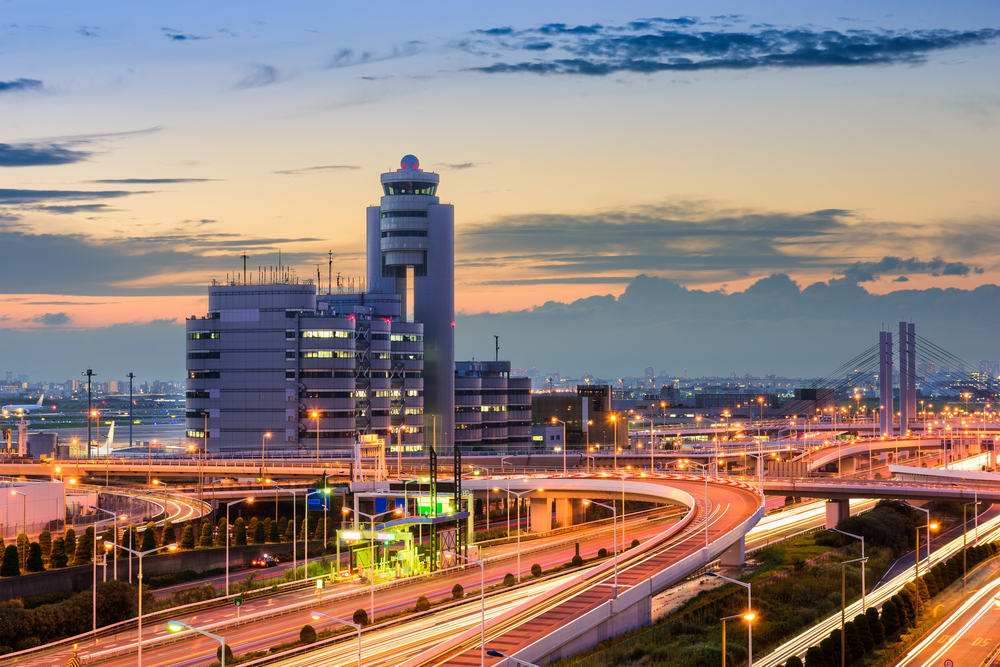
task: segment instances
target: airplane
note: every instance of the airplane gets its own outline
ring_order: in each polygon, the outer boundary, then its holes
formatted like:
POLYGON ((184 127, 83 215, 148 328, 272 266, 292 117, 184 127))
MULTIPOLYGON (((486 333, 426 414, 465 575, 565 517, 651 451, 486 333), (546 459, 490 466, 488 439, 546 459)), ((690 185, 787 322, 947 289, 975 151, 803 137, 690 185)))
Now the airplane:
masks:
POLYGON ((33 411, 42 409, 42 405, 44 398, 44 394, 42 394, 36 404, 14 405, 7 405, 0 408, 5 416, 7 416, 11 413, 23 414, 27 414, 33 411))

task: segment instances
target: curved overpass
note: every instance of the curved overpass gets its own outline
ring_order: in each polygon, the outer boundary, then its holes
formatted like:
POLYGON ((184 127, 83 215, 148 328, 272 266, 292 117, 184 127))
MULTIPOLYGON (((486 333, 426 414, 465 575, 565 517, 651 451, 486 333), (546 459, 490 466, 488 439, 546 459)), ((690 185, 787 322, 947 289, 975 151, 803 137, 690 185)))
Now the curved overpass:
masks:
MULTIPOLYGON (((707 498, 704 477, 681 475, 650 475, 624 479, 626 496, 679 503, 690 508, 685 519, 635 548, 619 555, 617 567, 618 597, 614 597, 615 564, 613 558, 574 577, 540 599, 529 600, 487 622, 487 646, 534 663, 559 658, 627 630, 651 622, 651 597, 691 572, 711 562, 734 544, 741 550, 743 538, 763 515, 759 492, 747 483, 709 478, 707 498)), ((597 500, 619 497, 623 489, 621 479, 604 477, 511 479, 512 491, 544 487, 544 496, 587 497, 597 500)), ((472 629, 403 663, 403 667, 429 667, 441 665, 478 665, 480 660, 480 629, 472 629)), ((463 485, 473 490, 490 488, 495 480, 475 480, 463 485)), ((487 658, 487 665, 498 661, 487 658)))

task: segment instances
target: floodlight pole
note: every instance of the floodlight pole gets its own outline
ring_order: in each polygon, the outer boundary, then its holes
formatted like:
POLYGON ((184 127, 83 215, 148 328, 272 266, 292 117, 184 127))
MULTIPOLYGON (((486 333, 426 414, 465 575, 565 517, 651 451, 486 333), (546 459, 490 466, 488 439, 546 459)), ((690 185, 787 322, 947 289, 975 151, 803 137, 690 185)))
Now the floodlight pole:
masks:
MULTIPOLYGON (((751 584, 727 577, 715 572, 709 572, 708 574, 721 578, 729 582, 745 587, 748 592, 748 615, 753 614, 752 607, 752 593, 751 584)), ((748 667, 753 667, 752 646, 752 616, 748 621, 748 667)))
MULTIPOLYGON (((613 539, 614 559, 614 572, 613 599, 617 599, 618 595, 618 586, 617 582, 618 566, 617 531, 617 519, 616 521, 617 512, 616 507, 590 500, 584 500, 584 504, 591 503, 609 509, 613 512, 613 531, 614 535, 613 539)), ((624 524, 624 516, 623 521, 624 524)))
POLYGON ((481 572, 481 586, 480 590, 481 604, 481 667, 485 667, 485 658, 486 654, 485 641, 485 562, 470 558, 454 552, 445 551, 444 554, 457 557, 480 566, 481 572))
MULTIPOLYGON (((832 527, 830 530, 843 534, 861 541, 862 551, 861 555, 863 560, 865 558, 865 538, 859 535, 855 535, 832 527)), ((866 597, 865 574, 865 568, 863 564, 862 569, 862 613, 865 613, 866 609, 866 597)))
POLYGON ((344 625, 352 627, 357 631, 358 641, 358 647, 357 651, 358 659, 358 667, 362 666, 361 657, 361 632, 362 626, 351 622, 316 611, 310 613, 314 621, 324 618, 336 621, 344 625))
MULTIPOLYGON (((166 549, 174 550, 178 547, 177 543, 173 543, 169 545, 164 545, 147 551, 141 552, 112 543, 105 542, 105 548, 120 548, 138 557, 139 561, 138 578, 138 624, 137 647, 137 666, 141 667, 142 663, 142 560, 144 556, 153 553, 166 549)), ((96 610, 95 612, 95 628, 96 626, 96 610)))

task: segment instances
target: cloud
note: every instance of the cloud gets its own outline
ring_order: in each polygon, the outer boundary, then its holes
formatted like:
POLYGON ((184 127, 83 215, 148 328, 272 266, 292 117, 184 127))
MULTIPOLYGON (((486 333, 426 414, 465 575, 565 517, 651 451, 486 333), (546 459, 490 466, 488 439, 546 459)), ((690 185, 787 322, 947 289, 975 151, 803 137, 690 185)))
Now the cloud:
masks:
POLYGON ((46 313, 32 318, 32 322, 49 325, 60 325, 68 323, 70 321, 70 317, 64 312, 58 313, 46 313))
POLYGON ((679 375, 685 367, 698 374, 773 373, 794 377, 820 377, 875 344, 884 321, 914 320, 918 333, 965 359, 994 358, 1000 334, 995 305, 1000 302, 1000 286, 987 284, 970 290, 948 289, 900 290, 882 295, 871 294, 859 286, 838 279, 802 287, 781 273, 758 280, 743 292, 706 291, 686 288, 674 281, 642 275, 636 277, 620 296, 592 296, 567 303, 551 302, 527 310, 456 316, 456 359, 492 353, 493 335, 499 335, 505 353, 516 366, 555 369, 570 377, 589 372, 605 377, 619 377, 652 366, 679 375), (625 326, 628 344, 609 346, 608 341, 621 340, 625 326), (599 354, 581 353, 599 349, 599 354))
POLYGON ((129 178, 127 179, 109 179, 93 180, 88 182, 94 183, 117 184, 167 184, 194 183, 216 181, 221 179, 191 178, 129 178))
POLYGON ((0 93, 17 92, 41 90, 43 86, 42 81, 33 79, 19 78, 19 79, 8 81, 0 81, 0 93))
MULTIPOLYGON (((838 272, 851 281, 859 283, 876 281, 879 274, 902 272, 930 274, 934 276, 967 276, 974 270, 978 273, 982 273, 982 269, 967 264, 963 262, 948 262, 938 257, 928 261, 922 261, 915 258, 905 259, 891 256, 887 256, 876 262, 857 262, 838 272)), ((893 282, 903 282, 897 279, 893 282)))
POLYGON ((468 163, 451 164, 439 163, 434 166, 442 167, 446 169, 457 170, 461 170, 473 168, 481 165, 484 163, 478 163, 466 162, 468 163))
POLYGON ((388 53, 378 54, 368 51, 357 53, 352 49, 340 49, 324 63, 324 69, 335 69, 400 58, 409 57, 420 53, 423 42, 416 40, 411 40, 401 45, 395 46, 388 53))
POLYGON ((236 87, 242 89, 254 88, 266 86, 276 82, 279 78, 279 74, 277 69, 271 65, 259 64, 249 65, 249 72, 246 77, 237 83, 236 87))
POLYGON ((94 26, 84 26, 79 28, 78 28, 76 32, 86 37, 99 37, 100 27, 94 26))
POLYGON ((636 277, 632 276, 615 277, 617 276, 577 276, 574 277, 497 280, 482 281, 475 284, 482 285, 535 285, 558 284, 627 284, 633 281, 636 277))
POLYGON ((161 28, 161 30, 167 38, 173 41, 187 41, 207 39, 209 38, 185 33, 169 28, 161 28))
POLYGON ((144 194, 144 192, 112 191, 84 191, 50 190, 4 189, 0 189, 0 205, 43 203, 49 201, 102 199, 123 197, 135 194, 144 194))
POLYGON ((105 204, 87 204, 85 205, 71 205, 61 206, 57 205, 40 207, 35 209, 44 212, 65 215, 80 213, 97 212, 109 210, 105 204))
POLYGON ((623 26, 570 26, 557 22, 526 30, 506 28, 476 31, 483 38, 465 47, 478 46, 479 52, 510 53, 514 58, 470 69, 486 73, 522 73, 604 76, 620 73, 650 74, 663 71, 742 70, 765 68, 847 67, 902 64, 923 64, 933 53, 990 43, 1000 38, 1000 30, 988 28, 977 30, 818 30, 802 27, 783 28, 762 26, 740 31, 708 29, 709 24, 690 17, 671 19, 656 18, 634 21, 623 26), (532 55, 529 60, 518 60, 519 54, 532 55))
POLYGON ((900 283, 907 282, 910 280, 905 276, 900 276, 893 280, 893 282, 894 282, 900 283))
POLYGON ((0 167, 48 166, 74 163, 87 160, 92 153, 87 151, 72 150, 56 144, 27 143, 13 144, 0 143, 0 167))
POLYGON ((318 166, 298 169, 278 171, 272 173, 283 175, 291 175, 296 176, 314 172, 348 170, 357 170, 361 167, 350 165, 329 165, 325 166, 318 166))

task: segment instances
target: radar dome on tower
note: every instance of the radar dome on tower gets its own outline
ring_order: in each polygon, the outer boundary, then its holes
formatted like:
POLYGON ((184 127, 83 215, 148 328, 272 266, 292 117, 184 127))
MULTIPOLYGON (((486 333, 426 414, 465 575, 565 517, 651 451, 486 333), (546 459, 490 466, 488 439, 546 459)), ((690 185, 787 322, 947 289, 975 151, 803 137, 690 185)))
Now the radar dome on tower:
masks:
POLYGON ((407 155, 402 158, 400 169, 397 171, 408 170, 412 170, 421 171, 418 158, 413 155, 407 155))

